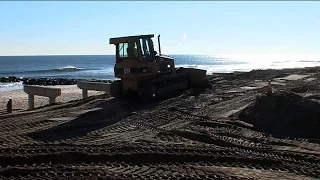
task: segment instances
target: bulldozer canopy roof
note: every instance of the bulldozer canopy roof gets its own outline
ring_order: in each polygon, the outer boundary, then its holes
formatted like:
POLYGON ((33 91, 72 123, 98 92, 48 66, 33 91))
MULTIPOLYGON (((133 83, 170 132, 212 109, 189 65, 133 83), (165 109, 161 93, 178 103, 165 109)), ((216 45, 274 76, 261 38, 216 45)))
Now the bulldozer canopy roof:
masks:
POLYGON ((154 37, 154 34, 149 34, 147 35, 142 35, 132 36, 120 37, 110 38, 110 44, 115 44, 131 41, 136 41, 142 38, 150 38, 154 37))

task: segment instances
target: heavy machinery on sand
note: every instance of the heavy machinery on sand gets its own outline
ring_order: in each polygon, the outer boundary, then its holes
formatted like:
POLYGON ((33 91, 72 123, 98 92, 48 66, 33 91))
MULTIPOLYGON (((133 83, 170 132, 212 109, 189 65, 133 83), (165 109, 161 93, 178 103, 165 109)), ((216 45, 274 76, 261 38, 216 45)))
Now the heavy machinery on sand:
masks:
POLYGON ((123 97, 132 94, 137 94, 144 98, 154 98, 160 96, 165 93, 169 93, 176 90, 181 90, 189 88, 209 88, 210 84, 206 77, 206 70, 191 68, 176 68, 175 66, 174 59, 166 55, 161 54, 160 41, 160 35, 158 36, 159 54, 154 49, 154 45, 152 39, 154 36, 152 33, 147 35, 130 36, 124 37, 110 38, 110 44, 114 44, 116 48, 116 62, 114 68, 115 77, 120 78, 111 84, 110 90, 112 97, 123 97))

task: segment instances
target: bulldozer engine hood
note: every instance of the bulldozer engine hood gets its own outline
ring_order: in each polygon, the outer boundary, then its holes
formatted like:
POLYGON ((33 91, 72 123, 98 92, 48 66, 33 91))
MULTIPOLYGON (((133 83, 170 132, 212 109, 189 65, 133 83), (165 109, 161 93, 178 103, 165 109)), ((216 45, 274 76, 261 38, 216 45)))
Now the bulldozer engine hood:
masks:
POLYGON ((155 56, 156 60, 162 61, 167 60, 172 60, 173 62, 174 59, 166 55, 159 55, 161 56, 157 55, 155 56))
POLYGON ((117 74, 131 74, 144 73, 148 73, 152 71, 147 67, 141 67, 139 68, 114 68, 114 72, 117 74))

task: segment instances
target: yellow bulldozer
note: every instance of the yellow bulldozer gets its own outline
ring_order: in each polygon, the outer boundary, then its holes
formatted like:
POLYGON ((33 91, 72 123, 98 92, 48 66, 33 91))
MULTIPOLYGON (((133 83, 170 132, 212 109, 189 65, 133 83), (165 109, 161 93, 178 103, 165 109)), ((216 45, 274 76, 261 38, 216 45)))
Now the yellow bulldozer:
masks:
POLYGON ((112 97, 123 97, 132 94, 136 94, 144 98, 155 98, 165 93, 169 93, 176 90, 183 90, 189 88, 210 88, 210 84, 206 77, 206 70, 191 68, 176 68, 175 66, 174 59, 166 55, 161 54, 160 41, 160 34, 158 38, 159 53, 154 50, 154 45, 152 39, 155 34, 147 34, 149 35, 128 36, 124 37, 110 38, 110 44, 114 44, 116 48, 116 62, 114 68, 115 77, 120 78, 111 84, 110 90, 112 97))

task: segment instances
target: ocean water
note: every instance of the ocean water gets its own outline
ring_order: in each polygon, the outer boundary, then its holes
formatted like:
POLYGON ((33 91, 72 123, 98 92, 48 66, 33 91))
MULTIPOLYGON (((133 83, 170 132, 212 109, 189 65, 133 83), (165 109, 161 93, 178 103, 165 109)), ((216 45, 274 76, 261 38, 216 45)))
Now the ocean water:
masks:
MULTIPOLYGON (((115 61, 115 55, 60 55, 58 56, 0 56, 0 77, 16 76, 17 77, 33 77, 38 78, 42 77, 86 79, 114 79, 113 69, 115 61)), ((207 70, 207 75, 216 72, 224 73, 236 71, 250 71, 254 69, 274 69, 317 66, 320 65, 320 55, 275 55, 251 54, 247 55, 241 54, 223 54, 218 55, 168 55, 174 58, 176 67, 193 67, 207 70)), ((0 91, 16 89, 22 89, 22 82, 17 83, 0 83, 0 91)))

